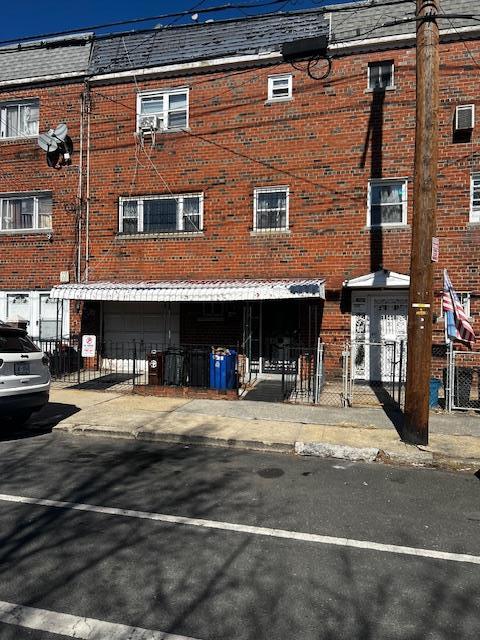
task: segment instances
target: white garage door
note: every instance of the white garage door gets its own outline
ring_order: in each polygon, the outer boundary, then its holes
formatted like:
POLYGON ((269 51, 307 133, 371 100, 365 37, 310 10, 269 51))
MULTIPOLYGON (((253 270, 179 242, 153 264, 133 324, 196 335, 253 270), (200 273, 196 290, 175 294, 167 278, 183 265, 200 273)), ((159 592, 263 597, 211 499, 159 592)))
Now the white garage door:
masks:
POLYGON ((179 305, 162 303, 104 303, 104 339, 106 343, 130 343, 143 341, 145 344, 162 346, 167 345, 178 345, 179 339, 179 305))

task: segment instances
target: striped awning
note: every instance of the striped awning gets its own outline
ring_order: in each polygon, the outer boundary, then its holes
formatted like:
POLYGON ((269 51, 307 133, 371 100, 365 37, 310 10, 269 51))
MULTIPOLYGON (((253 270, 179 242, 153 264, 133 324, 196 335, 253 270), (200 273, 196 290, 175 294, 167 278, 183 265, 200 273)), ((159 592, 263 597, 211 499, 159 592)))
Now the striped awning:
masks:
POLYGON ((136 302, 208 302, 272 300, 310 298, 325 299, 324 279, 246 280, 188 281, 125 282, 99 282, 64 284, 53 287, 49 297, 56 299, 136 302))

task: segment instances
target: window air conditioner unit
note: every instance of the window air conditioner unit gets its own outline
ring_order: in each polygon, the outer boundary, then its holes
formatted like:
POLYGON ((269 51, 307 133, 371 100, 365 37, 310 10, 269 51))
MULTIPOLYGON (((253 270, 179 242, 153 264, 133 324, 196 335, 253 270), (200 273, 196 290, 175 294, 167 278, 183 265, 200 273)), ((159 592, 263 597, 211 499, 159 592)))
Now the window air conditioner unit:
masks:
POLYGON ((455 131, 469 131, 473 130, 475 122, 475 105, 462 105, 456 107, 455 118, 455 131))
POLYGON ((139 118, 139 128, 142 133, 146 133, 155 131, 159 131, 161 125, 159 116, 153 115, 141 115, 139 118))

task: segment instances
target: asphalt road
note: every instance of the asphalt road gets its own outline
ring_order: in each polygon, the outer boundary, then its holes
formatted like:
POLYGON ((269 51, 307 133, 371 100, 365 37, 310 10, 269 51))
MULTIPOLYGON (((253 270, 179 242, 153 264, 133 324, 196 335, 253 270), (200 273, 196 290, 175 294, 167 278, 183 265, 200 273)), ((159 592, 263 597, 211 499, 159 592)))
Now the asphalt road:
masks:
POLYGON ((71 437, 27 429, 14 433, 4 430, 0 442, 0 640, 80 637, 110 640, 156 640, 163 637, 211 640, 418 639, 445 640, 480 637, 480 563, 480 501, 480 479, 472 475, 217 449, 71 437), (444 558, 410 556, 416 549, 455 554, 444 558), (350 545, 348 541, 365 541, 366 549, 350 545), (27 608, 8 613, 8 603, 27 608), (18 496, 32 500, 33 504, 18 502, 18 496), (318 537, 302 539, 298 532, 318 537))

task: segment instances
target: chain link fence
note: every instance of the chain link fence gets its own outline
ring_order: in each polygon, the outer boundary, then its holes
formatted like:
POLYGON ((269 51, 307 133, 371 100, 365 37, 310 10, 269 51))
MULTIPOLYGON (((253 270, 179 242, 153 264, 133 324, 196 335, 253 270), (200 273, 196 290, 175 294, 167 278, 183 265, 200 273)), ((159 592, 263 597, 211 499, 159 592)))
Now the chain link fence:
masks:
POLYGON ((445 389, 447 409, 451 410, 480 410, 480 352, 475 352, 457 351, 451 348, 448 354, 448 364, 443 373, 443 384, 445 389))

